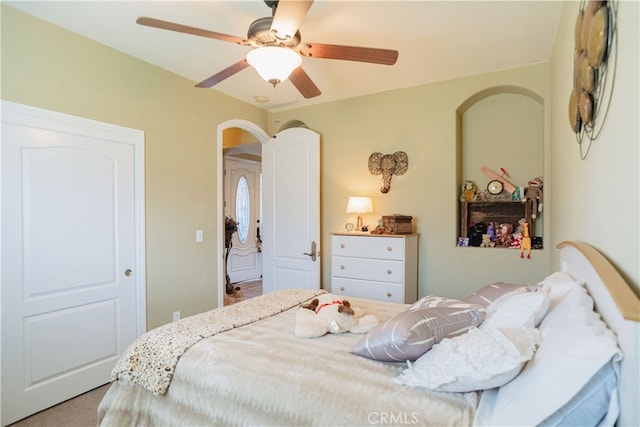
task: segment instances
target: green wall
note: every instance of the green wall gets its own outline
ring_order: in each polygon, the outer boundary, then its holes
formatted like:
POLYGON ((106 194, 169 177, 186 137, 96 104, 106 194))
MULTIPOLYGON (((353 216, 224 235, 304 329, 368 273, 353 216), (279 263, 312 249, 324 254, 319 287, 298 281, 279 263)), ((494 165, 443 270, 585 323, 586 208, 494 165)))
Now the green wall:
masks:
MULTIPOLYGON (((593 143, 589 157, 585 160, 580 159, 578 144, 569 124, 568 106, 573 74, 574 26, 580 2, 565 2, 562 12, 552 58, 551 81, 552 100, 551 111, 551 178, 552 190, 549 201, 553 211, 551 226, 554 243, 566 240, 581 240, 592 244, 607 256, 640 294, 639 274, 640 254, 640 201, 640 128, 638 124, 640 116, 640 33, 639 29, 640 3, 636 1, 616 1, 617 10, 617 54, 610 54, 608 83, 612 85, 611 103, 599 137, 593 143)), ((553 269, 559 266, 555 255, 553 269)))

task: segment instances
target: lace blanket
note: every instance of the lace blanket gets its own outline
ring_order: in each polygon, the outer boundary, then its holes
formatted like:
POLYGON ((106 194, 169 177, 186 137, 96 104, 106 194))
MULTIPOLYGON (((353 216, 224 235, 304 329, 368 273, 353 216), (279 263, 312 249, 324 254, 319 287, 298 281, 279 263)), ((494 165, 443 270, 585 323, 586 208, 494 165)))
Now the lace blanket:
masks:
POLYGON ((288 289, 273 292, 235 304, 185 318, 179 321, 167 324, 147 332, 130 345, 117 362, 111 374, 111 381, 125 379, 136 383, 157 395, 165 394, 172 380, 175 368, 180 358, 188 349, 201 340, 231 329, 249 324, 292 308, 326 291, 322 290, 296 289, 288 289))

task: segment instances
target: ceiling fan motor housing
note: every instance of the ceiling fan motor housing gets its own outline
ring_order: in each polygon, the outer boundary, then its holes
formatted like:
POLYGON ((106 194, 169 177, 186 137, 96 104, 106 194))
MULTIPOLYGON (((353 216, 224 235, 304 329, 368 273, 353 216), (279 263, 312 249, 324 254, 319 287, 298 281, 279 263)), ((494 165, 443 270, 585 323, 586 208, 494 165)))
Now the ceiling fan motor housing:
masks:
POLYGON ((300 33, 298 30, 291 40, 283 40, 277 39, 271 31, 273 17, 263 17, 265 18, 260 18, 251 23, 249 27, 247 37, 250 43, 251 44, 256 47, 271 46, 278 46, 294 48, 300 43, 301 37, 300 33))

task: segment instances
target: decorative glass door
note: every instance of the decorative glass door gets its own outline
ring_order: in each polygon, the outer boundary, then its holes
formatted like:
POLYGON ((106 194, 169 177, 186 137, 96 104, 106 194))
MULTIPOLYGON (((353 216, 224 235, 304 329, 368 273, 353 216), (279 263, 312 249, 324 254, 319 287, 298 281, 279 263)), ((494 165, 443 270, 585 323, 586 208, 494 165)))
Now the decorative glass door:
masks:
POLYGON ((261 164, 256 162, 232 159, 227 157, 225 161, 225 216, 233 218, 237 223, 237 232, 233 234, 227 265, 227 273, 230 277, 231 283, 235 283, 262 278, 262 259, 259 232, 259 223, 261 215, 261 164))

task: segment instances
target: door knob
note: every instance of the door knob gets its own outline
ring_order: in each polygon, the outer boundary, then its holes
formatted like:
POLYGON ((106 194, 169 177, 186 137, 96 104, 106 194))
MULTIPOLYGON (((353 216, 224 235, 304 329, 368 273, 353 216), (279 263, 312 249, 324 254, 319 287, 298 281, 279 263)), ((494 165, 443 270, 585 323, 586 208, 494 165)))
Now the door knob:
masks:
POLYGON ((124 273, 126 277, 127 276, 128 277, 132 275, 132 270, 130 269, 126 269, 124 273))

